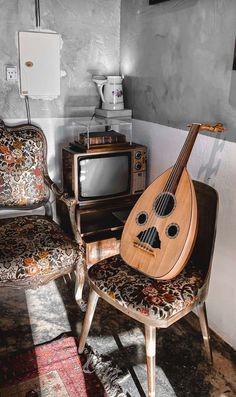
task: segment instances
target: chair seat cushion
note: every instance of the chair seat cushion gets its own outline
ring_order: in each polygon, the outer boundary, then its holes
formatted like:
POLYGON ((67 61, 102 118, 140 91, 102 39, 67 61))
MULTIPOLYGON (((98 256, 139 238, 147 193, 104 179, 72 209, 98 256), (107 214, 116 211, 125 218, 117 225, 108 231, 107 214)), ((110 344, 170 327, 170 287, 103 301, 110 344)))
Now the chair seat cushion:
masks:
POLYGON ((82 254, 78 244, 69 239, 56 223, 44 216, 25 216, 23 217, 11 218, 1 221, 0 226, 0 285, 7 286, 36 287, 71 271, 80 260, 82 264, 82 254))
POLYGON ((122 259, 119 254, 101 261, 90 268, 88 273, 90 282, 96 287, 110 298, 120 305, 132 311, 137 311, 140 315, 147 316, 154 320, 165 320, 176 314, 187 307, 193 305, 199 297, 206 278, 206 272, 202 269, 200 269, 191 261, 179 275, 173 279, 168 281, 160 280, 156 280, 145 275, 128 266, 122 259))

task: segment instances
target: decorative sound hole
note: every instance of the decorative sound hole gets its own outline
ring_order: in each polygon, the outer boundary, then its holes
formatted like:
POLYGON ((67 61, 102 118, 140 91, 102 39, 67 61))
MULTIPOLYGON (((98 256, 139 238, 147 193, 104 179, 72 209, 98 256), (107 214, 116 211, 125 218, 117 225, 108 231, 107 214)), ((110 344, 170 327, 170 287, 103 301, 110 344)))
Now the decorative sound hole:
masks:
POLYGON ((168 192, 163 192, 165 193, 161 193, 156 199, 154 203, 153 208, 157 215, 161 217, 165 217, 169 215, 174 209, 176 204, 174 195, 168 192))
POLYGON ((177 237, 177 236, 179 232, 179 225, 175 223, 171 223, 173 224, 168 225, 166 229, 166 234, 168 237, 173 239, 173 238, 177 237))
POLYGON ((140 241, 140 243, 144 243, 149 245, 150 247, 155 248, 161 248, 161 242, 158 231, 157 231, 156 227, 152 227, 140 232, 137 236, 137 237, 140 241))
POLYGON ((141 212, 137 215, 136 220, 137 224, 139 225, 143 225, 147 222, 148 216, 149 215, 145 212, 141 212))

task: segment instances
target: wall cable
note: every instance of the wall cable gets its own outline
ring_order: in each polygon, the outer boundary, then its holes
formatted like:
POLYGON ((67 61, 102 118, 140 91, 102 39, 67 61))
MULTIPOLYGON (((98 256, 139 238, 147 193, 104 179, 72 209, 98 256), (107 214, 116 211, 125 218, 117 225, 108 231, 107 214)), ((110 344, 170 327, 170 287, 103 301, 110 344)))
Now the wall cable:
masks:
MULTIPOLYGON (((40 28, 40 0, 35 0, 35 12, 36 28, 40 28)), ((29 98, 27 94, 24 98, 25 98, 25 102, 26 112, 27 116, 28 124, 31 124, 31 116, 30 107, 29 98)))
POLYGON ((40 0, 35 0, 35 14, 36 24, 36 28, 40 28, 40 21, 41 23, 40 18, 40 0))
POLYGON ((29 102, 29 98, 26 94, 25 99, 26 112, 27 114, 28 124, 31 124, 31 120, 30 107, 29 102))

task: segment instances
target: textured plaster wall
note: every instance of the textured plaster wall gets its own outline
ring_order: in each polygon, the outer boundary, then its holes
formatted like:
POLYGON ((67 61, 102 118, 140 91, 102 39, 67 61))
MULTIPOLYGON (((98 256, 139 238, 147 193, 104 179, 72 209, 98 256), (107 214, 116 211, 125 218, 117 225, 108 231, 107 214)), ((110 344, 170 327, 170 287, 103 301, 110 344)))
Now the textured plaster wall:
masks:
MULTIPOLYGON (((93 113, 94 108, 99 105, 99 98, 94 84, 91 80, 92 74, 119 74, 120 48, 120 0, 44 0, 40 2, 41 8, 41 28, 51 30, 61 34, 63 45, 61 52, 61 69, 65 72, 65 76, 61 80, 61 96, 53 101, 35 100, 30 100, 31 118, 82 116, 93 113)), ((26 117, 24 99, 20 99, 18 85, 19 84, 5 81, 5 65, 11 64, 18 65, 17 33, 20 30, 28 30, 35 29, 35 0, 0 0, 0 118, 19 118, 26 117)))
POLYGON ((125 77, 125 86, 126 106, 133 108, 133 116, 137 119, 150 121, 169 126, 187 129, 186 124, 190 122, 223 122, 228 129, 226 140, 236 141, 236 71, 232 71, 236 29, 236 0, 173 0, 150 6, 148 0, 121 0, 121 70, 125 77))

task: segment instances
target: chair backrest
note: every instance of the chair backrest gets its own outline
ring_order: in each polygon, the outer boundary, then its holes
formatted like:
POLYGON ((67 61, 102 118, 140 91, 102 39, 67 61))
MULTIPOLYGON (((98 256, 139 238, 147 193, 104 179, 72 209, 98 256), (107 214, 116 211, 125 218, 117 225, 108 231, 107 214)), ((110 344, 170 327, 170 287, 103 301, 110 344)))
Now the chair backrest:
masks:
POLYGON ((15 126, 6 126, 2 120, 0 120, 0 208, 6 208, 29 209, 39 207, 48 203, 50 193, 48 187, 45 183, 44 177, 47 173, 47 166, 46 162, 47 150, 47 146, 46 139, 41 129, 33 125, 26 124, 15 126))
POLYGON ((216 232, 217 221, 218 207, 218 194, 216 190, 210 186, 202 182, 193 181, 196 193, 198 209, 198 231, 196 240, 195 244, 190 260, 194 264, 196 264, 197 268, 200 269, 203 275, 203 278, 206 278, 206 282, 209 281, 212 259, 214 248, 216 232))

